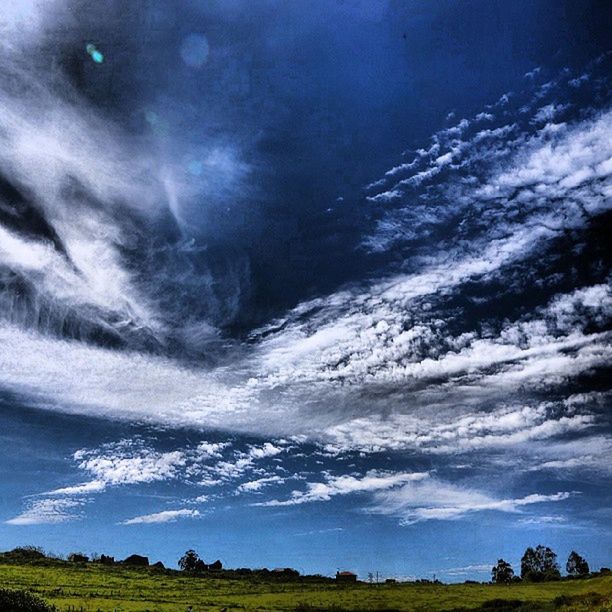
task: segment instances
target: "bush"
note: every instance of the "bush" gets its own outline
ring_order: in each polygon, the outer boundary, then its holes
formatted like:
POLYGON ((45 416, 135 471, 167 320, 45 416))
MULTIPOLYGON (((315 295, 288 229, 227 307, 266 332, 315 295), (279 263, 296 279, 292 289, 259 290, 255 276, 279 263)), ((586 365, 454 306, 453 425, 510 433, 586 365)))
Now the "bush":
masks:
POLYGON ((57 607, 48 604, 43 600, 36 596, 24 590, 13 590, 0 588, 0 609, 4 612, 57 612, 57 607))
POLYGON ((26 546, 22 547, 18 547, 4 554, 6 558, 14 561, 26 563, 34 561, 38 561, 46 558, 46 556, 41 548, 30 546, 26 546))
POLYGON ((508 600, 499 598, 486 601, 482 604, 481 609, 484 610, 513 610, 521 608, 523 606, 524 602, 520 600, 508 600))
POLYGON ((553 600, 553 604, 557 607, 573 607, 581 604, 593 608, 596 606, 600 606, 606 602, 606 598, 601 594, 593 592, 577 595, 562 595, 557 597, 553 600))

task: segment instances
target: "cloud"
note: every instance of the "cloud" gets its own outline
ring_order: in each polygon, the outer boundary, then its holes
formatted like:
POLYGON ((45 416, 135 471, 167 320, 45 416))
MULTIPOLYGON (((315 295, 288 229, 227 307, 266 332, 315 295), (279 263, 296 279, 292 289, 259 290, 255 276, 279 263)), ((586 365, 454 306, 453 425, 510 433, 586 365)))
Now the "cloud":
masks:
MULTIPOLYGON (((183 228, 182 198, 191 186, 182 182, 168 157, 133 140, 86 104, 59 96, 46 80, 38 84, 19 74, 29 92, 23 102, 2 91, 4 154, 0 155, 0 172, 12 177, 18 189, 27 184, 40 202, 43 231, 32 234, 15 222, 0 225, 0 271, 5 319, 0 325, 0 384, 23 394, 38 408, 149 424, 251 434, 263 438, 240 449, 227 442, 205 442, 172 452, 129 440, 76 453, 77 469, 89 477, 47 493, 40 502, 79 501, 112 487, 176 481, 245 493, 268 494, 267 487, 291 479, 276 463, 302 442, 319 444, 328 458, 358 453, 413 453, 441 469, 459 460, 492 471, 512 453, 520 473, 604 472, 597 449, 606 449, 602 414, 595 399, 571 403, 574 382, 595 375, 610 363, 611 295, 602 260, 583 265, 580 252, 597 247, 587 234, 610 209, 612 111, 605 108, 579 109, 562 87, 570 75, 501 98, 494 106, 436 132, 428 143, 368 186, 365 205, 377 221, 364 234, 360 258, 376 253, 384 263, 367 278, 301 303, 248 335, 244 342, 212 349, 209 361, 188 349, 222 337, 205 309, 192 317, 177 316, 176 304, 188 304, 157 279, 207 292, 217 312, 239 301, 243 271, 214 299, 217 276, 208 270, 194 280, 192 254, 203 247, 187 239, 146 254, 148 262, 125 255, 169 211, 183 228), (26 308, 14 300, 23 286, 34 288, 26 308), (186 265, 166 266, 166 257, 186 265), (293 436, 291 444, 272 439, 293 436), (151 167, 162 170, 150 180, 151 167)), ((383 472, 361 467, 350 473, 308 475, 304 489, 276 499, 257 498, 263 506, 290 506, 348 496, 373 499, 372 512, 389 513, 408 523, 435 518, 458 519, 477 511, 517 512, 531 504, 562 501, 566 493, 505 497, 437 480, 433 472, 383 472)), ((201 151, 193 170, 244 176, 239 153, 230 146, 201 151)), ((177 510, 129 519, 137 523, 158 516, 178 518, 177 510)), ((11 220, 22 214, 11 205, 11 220)), ((595 78, 580 87, 597 87, 595 78)))
POLYGON ((556 402, 543 402, 534 406, 502 406, 491 411, 465 412, 459 415, 441 413, 434 410, 410 415, 394 415, 384 419, 379 417, 358 418, 330 428, 325 432, 330 440, 326 448, 331 452, 340 452, 350 449, 372 452, 381 452, 388 449, 403 450, 417 450, 438 455, 453 455, 475 451, 510 448, 531 442, 545 440, 569 433, 579 433, 592 427, 595 421, 593 415, 564 413, 556 402))
POLYGON ((123 525, 146 524, 153 524, 174 522, 183 518, 196 518, 202 516, 198 510, 188 509, 179 509, 177 510, 167 510, 156 513, 138 516, 126 520, 120 523, 123 525))
POLYGON ((523 508, 530 505, 564 501, 570 497, 570 492, 560 492, 552 494, 532 494, 515 498, 500 498, 476 489, 443 481, 426 472, 390 472, 371 470, 363 475, 355 475, 349 474, 338 476, 327 473, 323 482, 307 482, 305 491, 294 490, 288 499, 273 499, 253 504, 257 506, 272 507, 285 507, 317 502, 328 501, 337 496, 366 495, 372 500, 362 508, 368 513, 388 515, 398 517, 403 526, 430 520, 458 520, 476 512, 493 511, 508 513, 521 513, 523 508))
POLYGON ((220 458, 222 455, 222 451, 231 444, 227 442, 216 443, 204 442, 200 442, 197 447, 197 453, 204 458, 220 458))
POLYGON ((560 492, 552 494, 532 494, 517 498, 498 498, 474 489, 465 488, 459 485, 447 483, 431 477, 411 482, 391 491, 383 491, 375 493, 373 503, 369 511, 375 513, 395 516, 399 517, 404 526, 430 520, 456 520, 477 512, 490 511, 509 513, 520 513, 523 507, 534 504, 560 502, 570 498, 571 492, 560 492))
MULTIPOLYGON (((202 472, 204 477, 201 483, 208 486, 237 479, 242 477, 247 473, 253 470, 256 463, 279 455, 287 450, 286 446, 274 444, 270 442, 266 442, 261 445, 249 445, 246 451, 235 451, 233 458, 230 460, 219 461, 215 464, 204 468, 202 472)), ((238 489, 242 491, 256 490, 258 484, 262 486, 267 482, 275 482, 277 477, 272 475, 251 483, 243 489, 238 489)))
POLYGON ((246 492, 259 492, 265 487, 271 484, 281 484, 285 482, 285 479, 277 475, 273 475, 242 483, 238 486, 237 491, 241 493, 246 492))
POLYGON ((13 518, 6 521, 6 524, 24 526, 44 524, 56 524, 74 520, 80 518, 80 514, 77 509, 81 507, 84 502, 80 500, 47 498, 43 499, 35 500, 25 512, 13 518))
POLYGON ((290 498, 285 500, 270 500, 256 504, 262 506, 289 506, 321 501, 329 501, 332 497, 360 493, 369 493, 382 490, 391 489, 409 481, 420 480, 427 477, 427 473, 399 473, 371 470, 362 476, 347 475, 337 476, 327 475, 324 482, 307 483, 307 492, 293 491, 290 498))
POLYGON ((76 485, 59 488, 45 493, 43 495, 55 496, 53 495, 64 496, 64 495, 71 496, 86 495, 90 493, 96 493, 104 491, 107 486, 107 482, 100 480, 95 480, 76 485))
POLYGON ((520 525, 529 526, 537 526, 541 527, 547 525, 559 525, 564 526, 567 520, 564 516, 548 515, 544 515, 540 516, 532 516, 519 519, 518 522, 520 525))
POLYGON ((562 104, 556 105, 552 103, 538 109, 532 120, 533 123, 547 123, 551 121, 558 115, 563 113, 569 106, 562 104))
MULTIPOLYGON (((73 488, 73 493, 99 489, 102 486, 110 486, 154 482, 174 478, 180 468, 186 465, 186 459, 183 453, 179 451, 160 453, 148 448, 138 440, 123 440, 117 443, 106 445, 98 449, 82 449, 75 452, 74 457, 80 469, 89 473, 95 477, 94 481, 73 488)), ((59 493, 61 489, 52 493, 59 493)))
POLYGON ((452 568, 444 569, 439 570, 439 572, 450 576, 461 576, 476 573, 485 573, 490 574, 494 563, 484 563, 482 564, 474 564, 461 567, 452 568))
MULTIPOLYGON (((52 0, 44 3, 25 0, 18 9, 4 9, 0 18, 3 34, 0 55, 4 75, 0 93, 0 317, 15 325, 40 334, 144 351, 211 356, 218 349, 219 326, 236 316, 241 295, 249 285, 247 261, 237 256, 209 266, 200 243, 200 258, 194 257, 192 229, 194 214, 190 207, 196 199, 198 221, 202 214, 202 194, 208 202, 237 196, 235 191, 249 172, 240 149, 228 139, 209 138, 204 145, 192 145, 183 129, 160 135, 161 119, 149 108, 135 110, 129 130, 113 112, 108 97, 102 103, 104 66, 97 75, 88 73, 83 45, 87 21, 92 18, 100 32, 107 31, 114 6, 104 15, 92 9, 76 16, 69 2, 52 0), (73 82, 75 68, 88 83, 77 88, 73 82), (148 126, 135 126, 145 115, 148 126)), ((121 82, 131 62, 114 63, 116 82, 121 82)), ((121 36, 121 27, 115 24, 115 35, 121 36)))

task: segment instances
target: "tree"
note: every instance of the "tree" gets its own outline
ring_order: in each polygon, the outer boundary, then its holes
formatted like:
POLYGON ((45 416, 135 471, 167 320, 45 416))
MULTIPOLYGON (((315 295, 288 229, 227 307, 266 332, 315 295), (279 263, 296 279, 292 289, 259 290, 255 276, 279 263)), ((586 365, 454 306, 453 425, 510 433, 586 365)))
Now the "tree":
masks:
POLYGON ((178 564, 181 570, 189 572, 192 571, 196 571, 198 564, 200 560, 199 556, 194 550, 190 549, 179 559, 178 564))
POLYGON ((556 560, 557 556, 551 548, 538 545, 535 549, 528 547, 521 559, 521 578, 528 581, 536 582, 560 579, 560 574, 559 567, 556 560))
POLYGON ((572 551, 569 556, 566 565, 566 570, 568 575, 575 577, 582 577, 587 576, 590 572, 589 566, 586 560, 580 555, 574 551, 572 551))
POLYGON ((491 573, 492 577, 492 581, 497 584, 508 584, 513 581, 514 576, 514 572, 510 564, 503 559, 499 559, 496 565, 492 569, 491 573))

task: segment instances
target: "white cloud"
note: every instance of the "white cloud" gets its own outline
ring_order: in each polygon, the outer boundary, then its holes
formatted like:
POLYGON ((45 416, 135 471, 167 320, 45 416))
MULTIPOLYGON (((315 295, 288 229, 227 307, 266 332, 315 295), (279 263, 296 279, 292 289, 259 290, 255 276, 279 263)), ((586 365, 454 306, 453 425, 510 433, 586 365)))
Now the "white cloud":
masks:
POLYGON ((451 576, 459 576, 471 574, 476 573, 485 573, 490 574, 494 563, 485 563, 483 564, 474 564, 461 567, 452 568, 444 569, 439 570, 439 573, 445 574, 451 576))
POLYGON ((464 412, 458 415, 435 404, 430 411, 421 411, 414 414, 397 414, 386 417, 360 417, 330 428, 325 433, 330 441, 327 447, 330 452, 341 452, 351 449, 372 452, 381 452, 388 449, 403 450, 419 450, 438 455, 465 453, 478 450, 512 448, 525 443, 548 439, 562 434, 583 431, 593 426, 595 418, 591 415, 562 413, 554 402, 545 402, 534 406, 503 406, 491 411, 464 412))
POLYGON ((200 442, 197 447, 197 452, 204 458, 220 458, 222 455, 222 451, 230 445, 230 443, 224 442, 220 443, 200 442))
MULTIPOLYGON (((232 460, 227 460, 219 461, 214 465, 203 468, 202 472, 204 477, 200 483, 207 486, 241 478, 245 474, 253 470, 256 463, 262 460, 273 458, 287 450, 287 447, 267 442, 259 446, 250 444, 246 451, 236 451, 232 460)), ((275 476, 265 477, 268 478, 275 478, 275 476)))
POLYGON ((360 493, 370 493, 400 486, 406 482, 420 480, 427 477, 427 473, 398 473, 372 470, 361 476, 348 475, 334 476, 327 474, 324 482, 307 483, 307 491, 293 491, 290 498, 285 500, 270 500, 255 505, 270 506, 289 506, 321 501, 329 501, 332 497, 360 493))
POLYGON ((558 502, 567 499, 570 495, 569 491, 545 495, 533 494, 518 498, 498 498, 474 489, 465 488, 455 484, 448 483, 432 478, 427 478, 408 483, 397 489, 379 492, 374 495, 374 501, 369 510, 374 513, 396 516, 400 518, 402 524, 409 525, 428 520, 456 520, 476 512, 491 511, 510 513, 519 513, 523 507, 534 504, 558 502))
POLYGON ((54 524, 67 522, 81 517, 77 510, 83 505, 83 501, 71 499, 63 499, 49 498, 34 501, 26 511, 16 517, 6 521, 7 524, 24 526, 44 524, 54 524))
POLYGON ((179 509, 177 510, 169 510, 151 514, 138 516, 126 520, 120 523, 124 525, 145 524, 152 524, 174 522, 177 520, 184 518, 196 518, 202 516, 198 510, 190 509, 179 509))
POLYGON ((91 493, 97 493, 102 491, 107 487, 107 482, 100 480, 95 480, 76 485, 59 488, 45 493, 43 495, 58 495, 62 496, 64 495, 73 496, 85 495, 91 493))
POLYGON ((538 109, 538 110, 532 119, 533 123, 545 123, 549 122, 568 108, 568 105, 560 104, 556 105, 552 103, 538 109))
POLYGON ((175 477, 179 468, 185 466, 187 460, 181 451, 175 451, 164 453, 160 453, 140 444, 135 444, 127 439, 115 444, 107 445, 99 449, 89 450, 84 448, 74 453, 74 458, 78 461, 79 468, 90 473, 96 478, 96 482, 102 482, 108 485, 117 485, 152 482, 169 479, 175 477))
POLYGON ((545 515, 541 516, 532 516, 519 519, 518 523, 521 525, 534 526, 555 525, 564 525, 567 521, 566 517, 561 516, 551 515, 545 515))
POLYGON ((265 487, 272 484, 282 484, 287 480, 277 475, 273 475, 260 478, 242 483, 238 486, 237 491, 241 493, 246 492, 259 492, 265 487))
MULTIPOLYGON (((382 222, 385 231, 373 237, 383 250, 389 246, 385 232, 400 240, 432 234, 431 247, 404 262, 404 271, 301 304, 280 320, 255 333, 229 369, 188 367, 173 360, 134 352, 107 350, 25 332, 18 325, 0 324, 0 383, 29 395, 40 407, 116 419, 245 432, 266 436, 299 434, 329 444, 334 453, 350 449, 375 451, 415 449, 435 456, 531 444, 540 448, 567 434, 584 435, 600 421, 586 409, 575 412, 530 400, 528 390, 551 390, 608 363, 612 356, 607 333, 593 331, 587 323, 603 327, 611 314, 609 289, 601 283, 554 297, 548 305, 494 327, 461 325, 446 305, 469 284, 504 282, 507 269, 540 255, 566 231, 583 229, 595 216, 609 209, 611 176, 610 111, 562 126, 522 132, 520 117, 513 123, 508 95, 498 102, 499 111, 476 114, 476 121, 492 122, 480 132, 467 119, 434 135, 428 147, 416 151, 413 161, 389 169, 375 199, 394 201, 438 176, 442 165, 451 174, 428 199, 410 198, 382 222), (446 244, 435 232, 447 224, 451 214, 463 218, 446 244), (461 178, 453 178, 453 166, 461 167, 461 178), (528 398, 522 403, 513 398, 519 393, 528 398)), ((75 220, 58 217, 56 225, 80 274, 52 244, 31 240, 0 227, 0 258, 8 268, 26 276, 42 275, 59 302, 94 305, 102 311, 120 310, 122 323, 163 331, 155 310, 140 293, 116 255, 123 238, 103 210, 92 217, 88 208, 75 220)), ((107 124, 62 104, 57 125, 66 126, 67 148, 60 147, 51 120, 40 125, 25 124, 12 101, 7 115, 10 135, 22 155, 0 160, 28 180, 40 153, 35 145, 49 144, 51 160, 35 189, 51 181, 46 201, 50 211, 66 168, 75 173, 93 194, 145 193, 144 204, 155 207, 158 185, 151 192, 141 177, 147 159, 128 160, 121 135, 100 136, 107 124), (110 151, 95 167, 90 157, 99 149, 98 135, 110 151), (128 170, 118 169, 113 154, 118 147, 128 170), (81 131, 87 132, 83 156, 75 144, 81 131)), ((249 477, 237 487, 251 488, 280 477, 256 464, 279 455, 285 447, 274 442, 229 455, 226 443, 203 443, 196 449, 164 453, 151 450, 84 452, 78 462, 93 480, 52 491, 55 496, 88 494, 112 485, 161 481, 183 476, 206 486, 249 477)), ((544 470, 572 466, 577 456, 543 457, 544 470)), ((547 100, 538 97, 538 109, 548 108, 547 100)), ((329 496, 341 494, 325 481, 329 496)), ((557 114, 562 101, 548 109, 557 114)))

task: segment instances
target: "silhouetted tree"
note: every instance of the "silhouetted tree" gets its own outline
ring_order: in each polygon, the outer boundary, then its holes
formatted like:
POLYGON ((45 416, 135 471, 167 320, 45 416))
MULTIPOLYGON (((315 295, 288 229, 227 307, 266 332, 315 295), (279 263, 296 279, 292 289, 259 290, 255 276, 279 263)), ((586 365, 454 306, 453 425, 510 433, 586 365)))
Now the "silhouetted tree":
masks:
POLYGON ((201 561, 198 554, 194 550, 190 549, 179 559, 178 564, 181 570, 189 572, 197 571, 197 567, 198 561, 202 562, 201 561))
POLYGON ((209 567, 208 566, 202 559, 198 559, 195 564, 194 570, 193 571, 200 573, 207 571, 209 567))
POLYGON ((557 556, 551 548, 539 545, 534 549, 530 547, 527 548, 521 560, 521 578, 528 581, 536 582, 560 579, 560 574, 559 567, 556 560, 557 556))
POLYGON ((493 582, 499 584, 507 584, 513 581, 514 576, 514 572, 510 564, 503 559, 499 559, 496 565, 492 569, 491 573, 493 582))
POLYGON ((76 552, 74 552, 69 554, 67 559, 69 562, 76 563, 86 563, 90 560, 87 556, 82 553, 76 552))
POLYGON ((580 577, 587 576, 590 572, 589 566, 586 560, 580 555, 574 551, 572 551, 569 556, 566 565, 566 570, 568 575, 576 577, 580 577))

